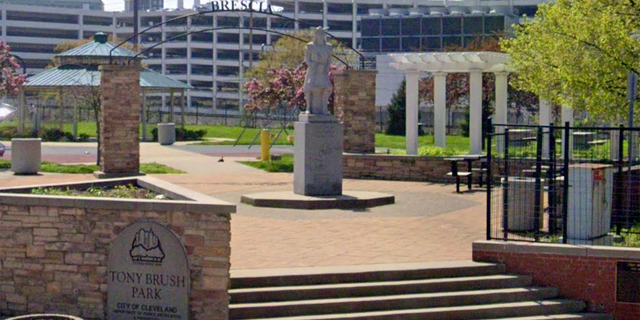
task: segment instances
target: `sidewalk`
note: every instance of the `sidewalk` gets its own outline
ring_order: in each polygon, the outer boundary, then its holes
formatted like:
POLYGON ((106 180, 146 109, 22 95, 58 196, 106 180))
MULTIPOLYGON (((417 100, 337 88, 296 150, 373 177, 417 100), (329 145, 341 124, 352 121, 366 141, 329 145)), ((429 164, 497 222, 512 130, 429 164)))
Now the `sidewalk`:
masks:
MULTIPOLYGON (((268 173, 237 163, 242 158, 224 157, 224 162, 218 162, 219 158, 156 144, 141 144, 142 162, 158 162, 189 172, 185 174, 153 176, 170 182, 236 204, 238 212, 232 216, 231 230, 232 234, 232 269, 274 268, 366 264, 420 262, 462 260, 471 258, 471 242, 485 238, 485 202, 486 194, 482 191, 460 194, 453 193, 455 186, 413 182, 358 180, 344 180, 344 190, 377 191, 396 195, 396 204, 362 210, 327 210, 305 211, 287 209, 257 208, 239 203, 241 195, 259 192, 293 189, 293 175, 286 173, 268 173)), ((70 175, 46 174, 31 177, 14 176, 9 172, 0 172, 0 185, 9 186, 72 181, 93 180, 92 175, 70 175)))

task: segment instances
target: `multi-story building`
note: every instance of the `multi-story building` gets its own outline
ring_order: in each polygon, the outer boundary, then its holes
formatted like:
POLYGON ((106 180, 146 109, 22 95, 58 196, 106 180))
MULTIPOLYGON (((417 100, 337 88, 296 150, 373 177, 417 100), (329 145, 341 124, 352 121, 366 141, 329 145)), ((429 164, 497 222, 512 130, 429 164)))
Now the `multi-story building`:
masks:
MULTIPOLYGON (((542 0, 270 0, 271 5, 281 7, 280 15, 297 21, 259 13, 237 12, 221 12, 198 15, 172 20, 178 17, 197 12, 191 9, 165 10, 146 10, 139 13, 140 30, 171 20, 165 26, 149 30, 138 39, 143 47, 149 48, 165 40, 169 41, 146 52, 148 67, 196 87, 187 94, 187 106, 202 107, 201 112, 206 110, 237 109, 242 103, 240 89, 245 71, 264 45, 277 41, 280 35, 258 30, 253 31, 233 29, 239 26, 248 26, 252 19, 253 26, 281 32, 315 26, 330 27, 330 33, 340 40, 372 56, 386 52, 425 50, 439 50, 452 43, 462 45, 471 39, 493 36, 494 32, 506 31, 524 13, 531 15, 542 0), (186 35, 190 31, 200 31, 186 35)), ((133 35, 133 12, 106 12, 91 6, 100 0, 26 0, 20 1, 0 0, 1 21, 1 39, 12 45, 15 54, 23 58, 30 74, 40 71, 48 64, 53 55, 53 48, 63 41, 87 38, 100 31, 125 39, 133 35), (60 7, 53 12, 49 6, 54 3, 81 3, 82 7, 60 7)))
MULTIPOLYGON (((153 11, 162 10, 164 7, 164 0, 138 0, 139 6, 138 10, 143 11, 153 11)), ((125 0, 125 12, 133 12, 134 0, 125 0)))
POLYGON ((104 10, 104 3, 100 0, 0 0, 0 3, 12 4, 21 5, 38 6, 53 7, 70 8, 79 9, 100 10, 104 10))

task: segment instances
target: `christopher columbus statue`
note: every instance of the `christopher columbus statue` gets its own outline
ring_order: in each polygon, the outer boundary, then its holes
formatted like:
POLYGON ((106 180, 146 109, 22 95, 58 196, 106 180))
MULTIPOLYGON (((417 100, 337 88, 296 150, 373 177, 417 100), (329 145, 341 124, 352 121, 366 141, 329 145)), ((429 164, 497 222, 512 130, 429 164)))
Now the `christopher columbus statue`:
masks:
POLYGON ((328 107, 328 101, 332 91, 332 87, 329 76, 330 65, 333 50, 333 46, 326 43, 326 35, 325 31, 329 29, 318 27, 311 30, 315 33, 313 41, 307 44, 305 55, 305 61, 308 67, 304 84, 304 90, 306 101, 306 113, 315 114, 329 114, 328 107))

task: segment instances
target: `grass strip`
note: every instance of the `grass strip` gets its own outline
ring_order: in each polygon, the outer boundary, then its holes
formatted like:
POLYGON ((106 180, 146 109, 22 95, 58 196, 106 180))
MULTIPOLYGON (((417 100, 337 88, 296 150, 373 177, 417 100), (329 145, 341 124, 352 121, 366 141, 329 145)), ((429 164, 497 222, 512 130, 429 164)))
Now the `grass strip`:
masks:
MULTIPOLYGON (((76 174, 90 174, 96 171, 100 171, 98 165, 72 164, 62 164, 50 162, 41 162, 41 172, 53 173, 76 174)), ((140 171, 149 174, 176 174, 185 173, 184 171, 178 170, 155 162, 153 163, 144 163, 140 164, 140 171)), ((0 159, 0 169, 11 169, 11 161, 0 159)))
POLYGON ((277 160, 267 161, 241 161, 240 163, 259 169, 269 172, 286 172, 290 173, 293 172, 293 155, 289 154, 284 154, 281 158, 277 160))

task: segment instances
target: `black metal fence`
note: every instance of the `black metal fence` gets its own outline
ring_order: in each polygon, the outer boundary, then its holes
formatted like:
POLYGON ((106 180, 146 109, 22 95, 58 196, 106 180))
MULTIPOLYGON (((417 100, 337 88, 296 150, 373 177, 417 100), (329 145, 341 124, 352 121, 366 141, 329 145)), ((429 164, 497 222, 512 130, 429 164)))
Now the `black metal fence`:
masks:
POLYGON ((599 245, 609 245, 620 239, 638 239, 640 232, 640 162, 638 156, 640 128, 608 127, 572 127, 567 124, 560 126, 494 125, 487 136, 488 169, 487 182, 487 238, 514 241, 545 242, 599 245))

